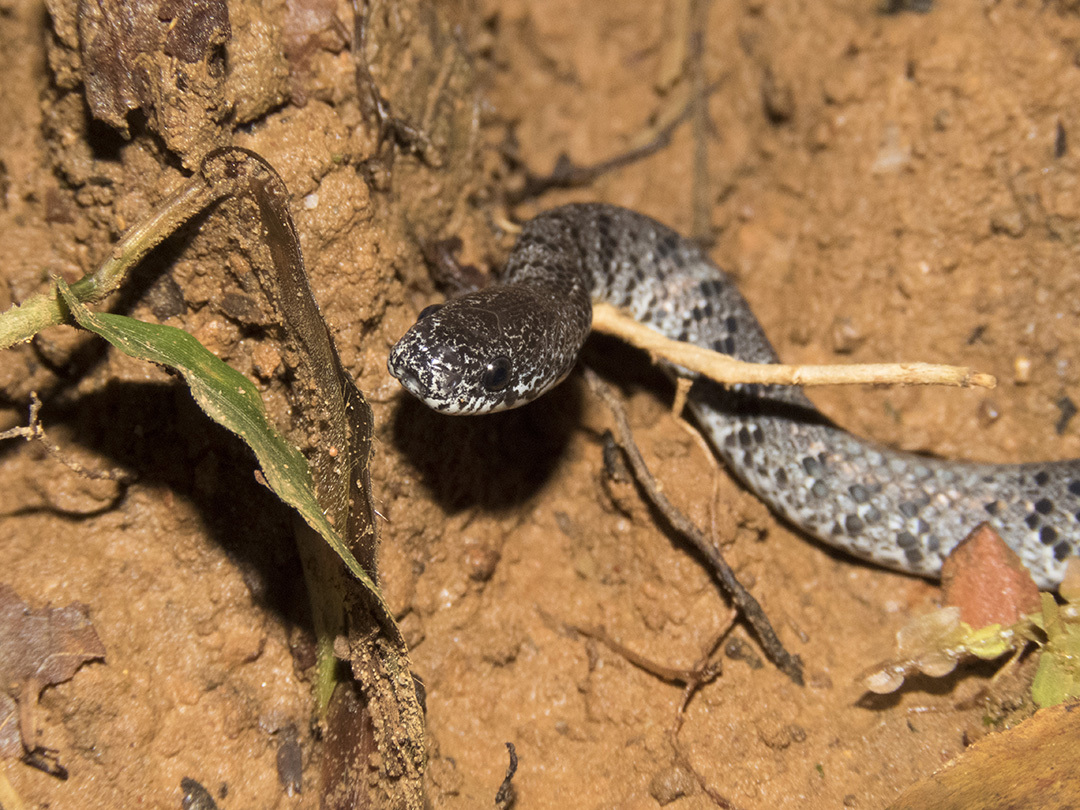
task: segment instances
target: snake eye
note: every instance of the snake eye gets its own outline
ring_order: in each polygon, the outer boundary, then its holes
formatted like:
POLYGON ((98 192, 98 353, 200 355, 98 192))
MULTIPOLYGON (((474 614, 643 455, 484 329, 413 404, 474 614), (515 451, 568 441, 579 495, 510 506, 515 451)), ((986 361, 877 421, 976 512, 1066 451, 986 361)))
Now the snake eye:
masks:
POLYGON ((481 381, 485 389, 490 392, 495 392, 500 391, 509 384, 511 365, 510 360, 504 356, 500 356, 488 363, 482 377, 481 381))
POLYGON ((417 317, 417 323, 442 308, 443 304, 432 304, 422 309, 417 317))

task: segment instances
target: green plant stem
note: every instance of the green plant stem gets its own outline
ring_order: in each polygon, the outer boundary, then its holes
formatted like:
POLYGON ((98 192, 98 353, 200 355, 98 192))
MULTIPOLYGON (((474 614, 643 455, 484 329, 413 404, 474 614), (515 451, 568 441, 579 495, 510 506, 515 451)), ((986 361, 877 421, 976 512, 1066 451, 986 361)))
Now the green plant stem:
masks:
MULTIPOLYGON (((184 223, 220 197, 206 182, 200 173, 185 182, 183 186, 168 197, 148 216, 132 227, 114 247, 110 256, 97 270, 71 285, 71 292, 80 303, 90 304, 98 302, 120 287, 129 271, 148 253, 184 223)), ((0 350, 28 340, 45 327, 66 323, 70 317, 69 310, 57 293, 55 283, 51 281, 48 289, 31 297, 0 315, 0 350)))

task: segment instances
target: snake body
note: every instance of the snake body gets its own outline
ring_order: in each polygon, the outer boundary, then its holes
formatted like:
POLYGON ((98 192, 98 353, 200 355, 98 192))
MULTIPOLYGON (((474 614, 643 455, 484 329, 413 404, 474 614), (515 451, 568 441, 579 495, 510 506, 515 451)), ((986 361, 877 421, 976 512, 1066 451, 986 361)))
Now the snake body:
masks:
MULTIPOLYGON (((438 411, 454 414, 482 413, 516 407, 537 397, 567 376, 590 329, 592 299, 609 302, 665 335, 758 363, 777 362, 777 356, 748 304, 731 281, 693 242, 644 215, 605 204, 566 205, 539 215, 525 225, 510 256, 500 284, 427 309, 391 351, 388 369, 410 392, 438 411)), ((1055 588, 1080 540, 1080 460, 1012 465, 999 465, 935 459, 899 451, 855 436, 829 423, 799 388, 755 385, 725 386, 697 378, 687 402, 731 471, 774 511, 808 535, 855 556, 889 568, 928 577, 939 577, 944 557, 979 523, 987 521, 1019 555, 1041 588, 1055 588)))

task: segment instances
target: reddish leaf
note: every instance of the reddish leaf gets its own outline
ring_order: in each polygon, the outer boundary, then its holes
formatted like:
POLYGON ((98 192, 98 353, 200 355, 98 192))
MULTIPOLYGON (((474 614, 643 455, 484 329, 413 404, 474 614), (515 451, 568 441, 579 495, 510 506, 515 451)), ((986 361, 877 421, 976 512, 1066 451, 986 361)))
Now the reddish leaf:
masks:
POLYGON ((1006 627, 1015 624, 1022 616, 1039 611, 1040 598, 1037 586, 1019 558, 987 523, 978 525, 950 554, 943 566, 942 579, 945 605, 959 607, 961 620, 977 630, 996 623, 1006 627))

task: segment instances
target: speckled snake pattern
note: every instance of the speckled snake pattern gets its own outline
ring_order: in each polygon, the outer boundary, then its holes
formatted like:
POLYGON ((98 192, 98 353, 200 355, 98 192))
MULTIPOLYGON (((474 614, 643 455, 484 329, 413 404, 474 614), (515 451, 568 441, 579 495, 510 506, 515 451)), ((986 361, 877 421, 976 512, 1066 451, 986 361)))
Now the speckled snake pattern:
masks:
MULTIPOLYGON (((666 335, 754 362, 776 362, 778 358, 754 315, 735 285, 694 243, 646 216, 613 206, 590 204, 563 206, 535 217, 523 227, 500 284, 427 309, 391 352, 388 368, 412 394, 444 413, 480 413, 513 408, 537 397, 567 376, 590 329, 592 300, 608 301, 666 335)), ((793 526, 828 545, 886 567, 923 576, 937 577, 947 553, 979 523, 987 520, 1023 560, 1041 588, 1056 587, 1080 539, 1080 461, 998 465, 936 459, 903 452, 854 436, 828 422, 799 388, 755 385, 725 386, 697 378, 687 402, 729 468, 753 492, 793 526)))

